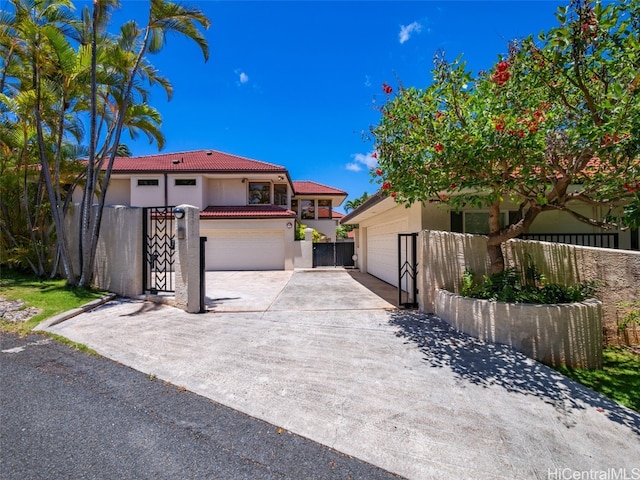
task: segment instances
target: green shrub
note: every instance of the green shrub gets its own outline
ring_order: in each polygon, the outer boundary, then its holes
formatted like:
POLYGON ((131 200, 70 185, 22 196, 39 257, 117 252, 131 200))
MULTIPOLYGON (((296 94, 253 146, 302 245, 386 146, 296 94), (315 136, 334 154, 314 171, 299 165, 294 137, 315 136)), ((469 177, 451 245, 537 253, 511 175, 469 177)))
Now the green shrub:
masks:
POLYGON ((618 327, 620 331, 624 330, 628 327, 634 324, 640 325, 640 300, 636 300, 631 302, 623 302, 618 304, 618 306, 623 307, 625 311, 622 321, 620 321, 618 327))
POLYGON ((594 296, 596 289, 596 282, 587 282, 576 285, 567 286, 553 283, 547 283, 545 278, 538 271, 535 267, 528 267, 525 275, 516 269, 509 268, 498 274, 490 276, 483 276, 482 282, 476 282, 472 271, 466 269, 462 278, 461 295, 473 298, 512 303, 524 303, 543 304, 566 303, 578 302, 594 296))

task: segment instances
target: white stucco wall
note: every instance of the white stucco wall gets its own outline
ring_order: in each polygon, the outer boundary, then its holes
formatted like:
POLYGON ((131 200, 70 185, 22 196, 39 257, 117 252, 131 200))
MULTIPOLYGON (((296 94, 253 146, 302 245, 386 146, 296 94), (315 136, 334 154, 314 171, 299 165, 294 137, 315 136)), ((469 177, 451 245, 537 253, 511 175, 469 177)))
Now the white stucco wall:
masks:
POLYGON ((199 175, 194 175, 183 174, 179 175, 168 175, 168 205, 175 205, 186 204, 194 206, 201 210, 202 210, 207 206, 203 204, 203 187, 204 179, 199 175), (175 185, 176 181, 180 179, 196 179, 196 185, 175 185))
MULTIPOLYGON (((143 290, 142 279, 142 257, 141 252, 143 239, 142 230, 142 208, 115 207, 105 207, 103 214, 102 226, 96 252, 93 285, 97 288, 109 291, 127 297, 134 297, 141 294, 143 290)), ((65 218, 65 225, 67 229, 67 239, 77 239, 79 235, 79 224, 80 208, 79 204, 74 204, 69 210, 65 218)), ((70 241, 69 246, 74 272, 79 276, 80 254, 78 241, 70 241)))
POLYGON ((165 193, 164 184, 165 180, 163 175, 159 174, 154 175, 148 175, 132 176, 131 181, 131 206, 135 206, 140 207, 165 205, 164 191, 165 193), (138 179, 158 179, 158 186, 138 186, 138 179))
POLYGON ((128 178, 112 178, 109 184, 105 201, 105 205, 120 205, 129 206, 131 201, 131 180, 128 178))
POLYGON ((241 178, 217 179, 205 179, 206 183, 205 196, 206 204, 218 206, 225 205, 247 205, 247 183, 242 183, 241 178))

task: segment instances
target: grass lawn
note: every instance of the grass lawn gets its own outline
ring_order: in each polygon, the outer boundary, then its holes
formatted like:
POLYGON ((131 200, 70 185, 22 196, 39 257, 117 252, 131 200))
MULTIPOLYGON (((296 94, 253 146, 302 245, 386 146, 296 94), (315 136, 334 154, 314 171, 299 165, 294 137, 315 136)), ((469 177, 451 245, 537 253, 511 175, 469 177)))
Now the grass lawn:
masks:
POLYGON ((625 406, 640 412, 640 355, 622 347, 605 347, 603 354, 603 370, 587 370, 562 367, 557 368, 561 373, 606 396, 625 406))
POLYGON ((26 303, 25 308, 30 306, 38 308, 42 311, 25 322, 16 322, 0 319, 0 329, 20 334, 26 334, 42 321, 52 316, 78 307, 102 296, 106 293, 87 289, 66 287, 66 280, 38 279, 34 277, 14 272, 4 268, 0 272, 0 296, 8 300, 21 300, 26 303))

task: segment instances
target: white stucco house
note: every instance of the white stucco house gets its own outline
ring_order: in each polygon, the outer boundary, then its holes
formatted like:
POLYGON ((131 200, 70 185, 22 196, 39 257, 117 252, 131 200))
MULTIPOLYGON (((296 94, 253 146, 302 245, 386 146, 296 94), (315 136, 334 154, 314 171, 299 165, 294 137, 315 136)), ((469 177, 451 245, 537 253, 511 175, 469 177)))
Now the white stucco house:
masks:
MULTIPOLYGON (((488 210, 483 210, 470 208, 457 213, 436 199, 426 204, 417 203, 407 208, 382 192, 378 192, 343 218, 341 224, 359 226, 355 231, 356 253, 358 257, 357 267, 362 271, 369 273, 393 285, 398 287, 398 234, 418 232, 422 230, 437 230, 463 233, 484 234, 488 233, 488 210)), ((556 211, 542 213, 538 216, 524 238, 592 246, 601 246, 634 250, 639 250, 640 238, 638 230, 612 231, 603 232, 602 230, 579 221, 568 214, 556 211)), ((501 208, 504 224, 512 216, 517 214, 518 205, 506 203, 501 208)), ((584 214, 602 218, 605 212, 597 210, 600 207, 585 207, 584 214)))
POLYGON ((242 270, 293 269, 296 255, 295 229, 297 221, 318 230, 331 240, 335 241, 335 230, 341 215, 334 215, 334 210, 347 198, 347 192, 311 181, 292 181, 286 167, 212 150, 199 150, 132 157, 116 157, 105 204, 138 207, 192 205, 200 208, 200 235, 206 238, 206 270, 242 270))

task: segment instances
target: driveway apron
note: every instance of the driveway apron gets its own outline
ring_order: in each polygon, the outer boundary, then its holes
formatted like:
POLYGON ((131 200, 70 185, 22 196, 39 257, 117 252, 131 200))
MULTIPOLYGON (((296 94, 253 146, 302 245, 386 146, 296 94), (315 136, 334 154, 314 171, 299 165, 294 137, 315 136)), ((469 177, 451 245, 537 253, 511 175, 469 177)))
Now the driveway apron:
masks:
POLYGON ((640 415, 618 405, 506 347, 484 343, 453 331, 437 317, 392 309, 390 304, 357 283, 343 270, 281 272, 213 272, 207 287, 209 314, 191 315, 171 307, 130 300, 119 300, 46 329, 83 344, 112 359, 185 388, 213 400, 410 479, 455 478, 563 478, 572 472, 610 472, 614 469, 640 475, 640 415))

